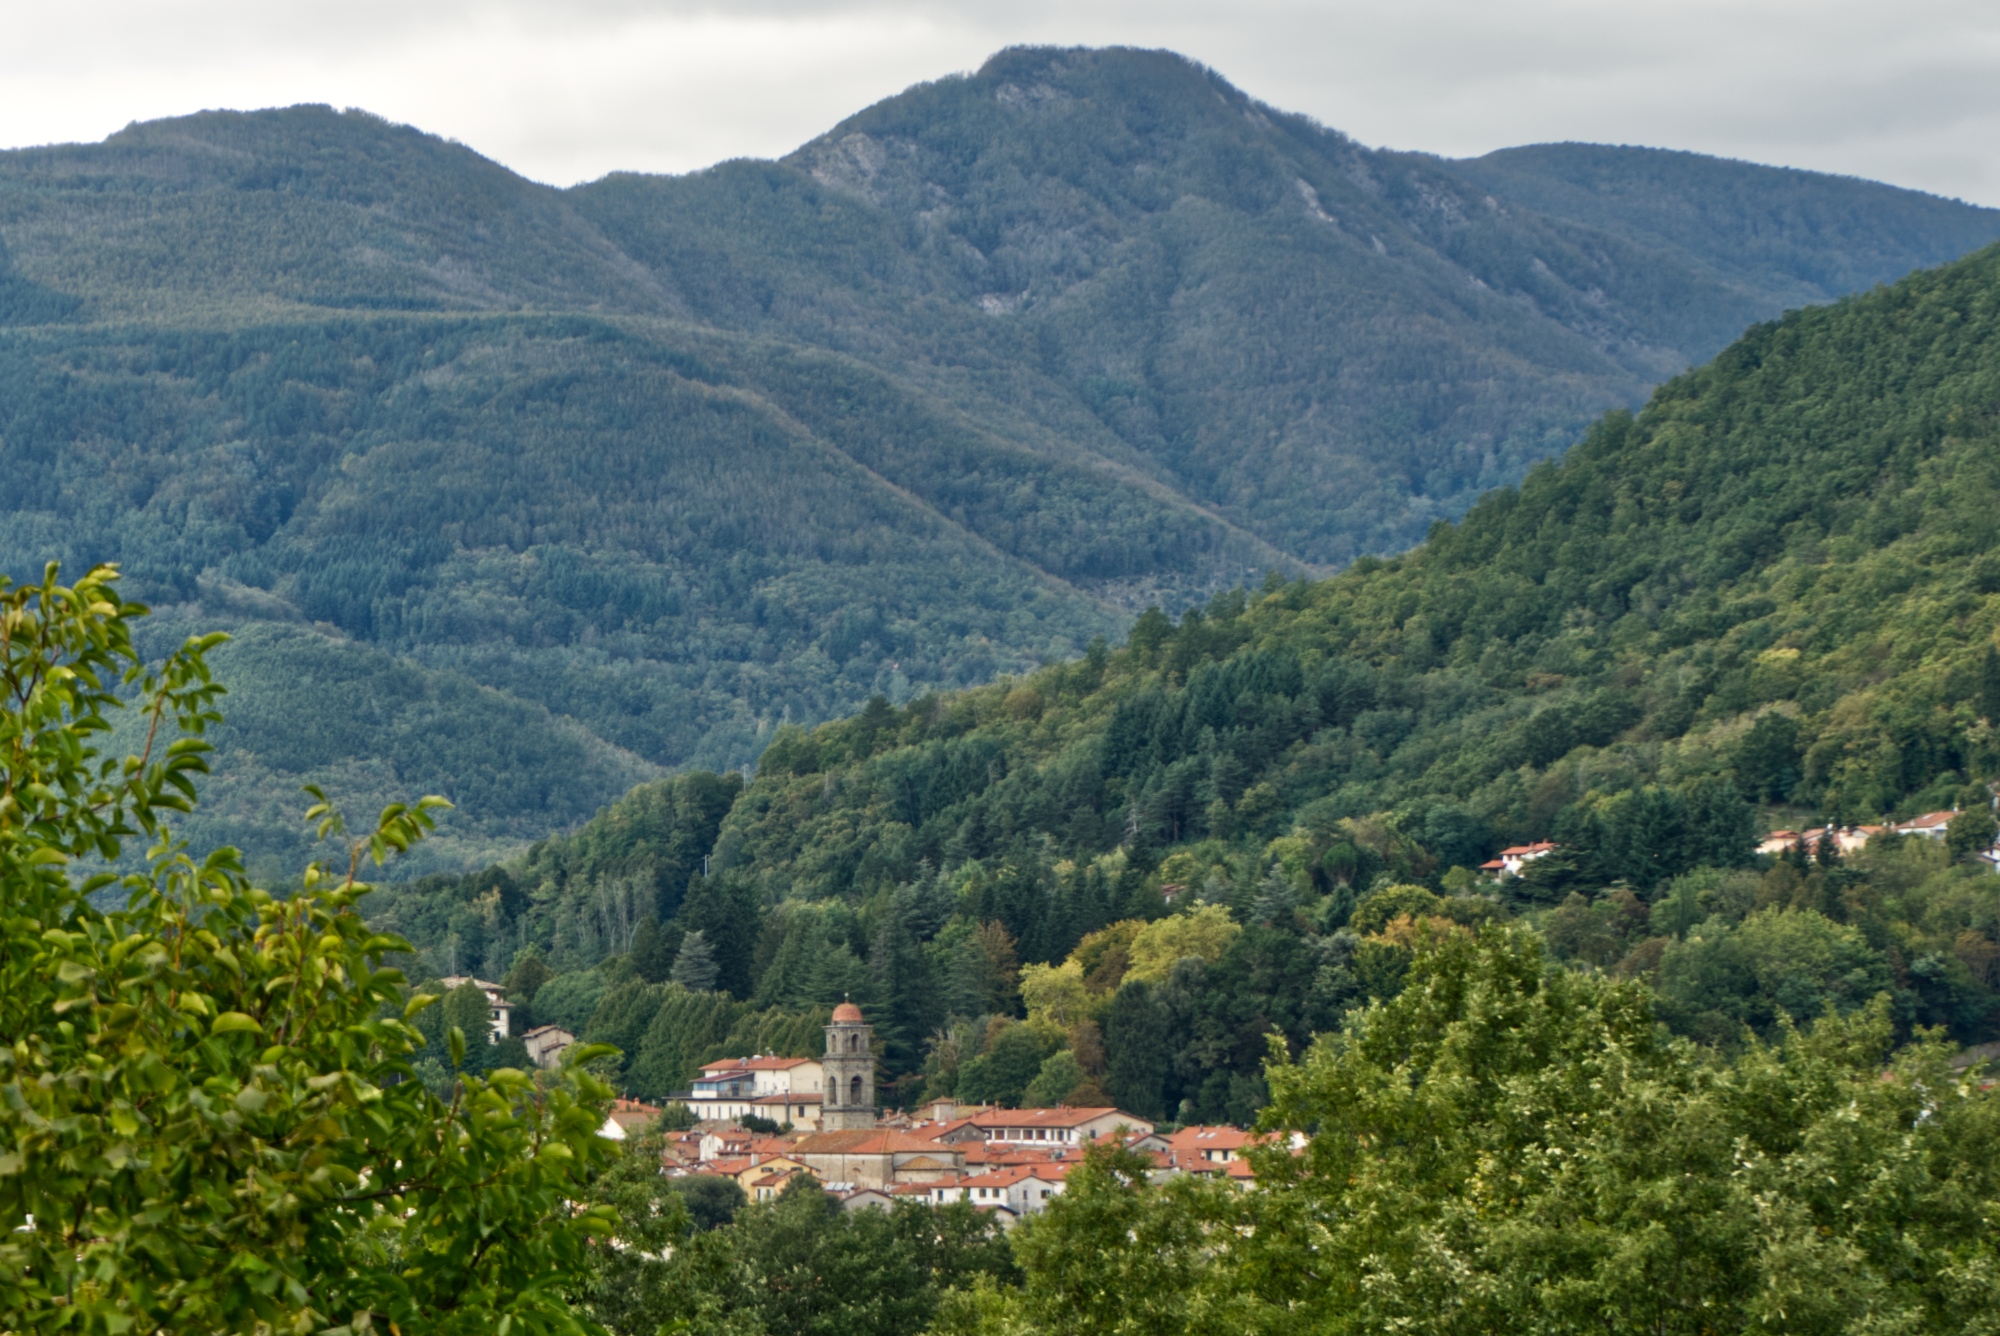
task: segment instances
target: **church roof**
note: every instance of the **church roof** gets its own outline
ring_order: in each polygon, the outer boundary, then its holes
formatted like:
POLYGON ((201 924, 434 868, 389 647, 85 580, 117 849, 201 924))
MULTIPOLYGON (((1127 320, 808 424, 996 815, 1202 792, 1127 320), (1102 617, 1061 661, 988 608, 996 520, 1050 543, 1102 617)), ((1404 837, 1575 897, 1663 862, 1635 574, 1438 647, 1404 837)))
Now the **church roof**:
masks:
POLYGON ((854 1155, 908 1153, 937 1154, 945 1149, 933 1141, 890 1130, 869 1129, 818 1132, 800 1140, 793 1149, 794 1154, 841 1154, 854 1155))
POLYGON ((862 1023, 864 1019, 861 1009, 850 1001, 844 1001, 833 1009, 831 1019, 835 1024, 862 1023))
POLYGON ((1144 1125, 1150 1127, 1150 1123, 1112 1107, 996 1109, 974 1115, 971 1120, 974 1125, 984 1128, 1072 1127, 1109 1116, 1116 1116, 1129 1120, 1133 1126, 1144 1125))

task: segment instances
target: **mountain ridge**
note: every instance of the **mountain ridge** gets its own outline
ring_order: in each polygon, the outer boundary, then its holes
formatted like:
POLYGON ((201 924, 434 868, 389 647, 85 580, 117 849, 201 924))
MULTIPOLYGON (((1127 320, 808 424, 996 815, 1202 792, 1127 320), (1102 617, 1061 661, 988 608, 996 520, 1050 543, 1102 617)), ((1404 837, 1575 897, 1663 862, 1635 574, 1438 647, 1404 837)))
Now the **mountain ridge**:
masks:
MULTIPOLYGON (((1666 185, 1646 156, 1602 149, 1585 167, 1622 183, 1589 222, 1535 211, 1507 192, 1579 199, 1575 162, 1489 155, 1484 168, 1374 149, 1259 103, 1182 58, 1159 52, 1026 49, 869 107, 780 161, 736 161, 678 178, 614 175, 563 191, 524 180, 466 148, 365 114, 318 108, 199 115, 130 127, 101 143, 0 153, 1 568, 113 559, 155 604, 255 624, 321 623, 424 674, 459 674, 654 767, 747 763, 777 728, 1075 655, 1153 602, 1175 609, 1263 576, 1321 574, 1363 554, 1393 552, 1570 442, 1586 423, 1790 300, 1807 272, 1854 280, 1939 257, 2000 216, 1873 186, 1849 209, 1847 186, 1802 174, 1680 160, 1666 185), (1727 275, 1709 260, 1749 229, 1769 242, 1727 275)), ((235 829, 239 843, 294 848, 275 820, 235 829)), ((394 741, 354 725, 348 758, 387 754, 394 741)), ((452 776, 418 766, 407 783, 449 787, 452 776)), ((596 779, 585 810, 616 796, 596 779)))

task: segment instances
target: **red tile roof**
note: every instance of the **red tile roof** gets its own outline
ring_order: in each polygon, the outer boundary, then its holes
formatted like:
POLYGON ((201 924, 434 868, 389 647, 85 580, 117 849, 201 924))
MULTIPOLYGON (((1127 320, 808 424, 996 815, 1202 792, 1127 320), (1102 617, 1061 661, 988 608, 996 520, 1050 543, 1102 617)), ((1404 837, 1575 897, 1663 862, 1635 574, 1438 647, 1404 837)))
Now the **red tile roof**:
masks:
POLYGON ((1256 1134, 1228 1126, 1197 1126, 1183 1127, 1167 1138, 1169 1149, 1177 1151, 1230 1150, 1239 1151, 1260 1143, 1264 1139, 1256 1134))
POLYGON ((1068 1164, 1045 1164, 995 1169, 981 1174, 969 1176, 960 1180, 959 1186, 967 1188, 986 1188, 1007 1187, 1028 1179, 1047 1182, 1063 1182, 1072 1166, 1068 1164))
POLYGON ((818 1132, 800 1140, 792 1147, 792 1154, 884 1154, 914 1152, 922 1154, 937 1153, 942 1149, 935 1141, 899 1132, 870 1129, 818 1132))
POLYGON ((1148 1121, 1110 1107, 1070 1108, 1057 1107, 1016 1110, 995 1109, 974 1115, 970 1121, 981 1128, 998 1128, 1073 1127, 1111 1115, 1122 1117, 1136 1125, 1148 1121))
POLYGON ((699 1070, 705 1074, 719 1072, 742 1071, 782 1071, 813 1062, 813 1059, 806 1058, 763 1056, 753 1056, 722 1059, 703 1065, 699 1070))

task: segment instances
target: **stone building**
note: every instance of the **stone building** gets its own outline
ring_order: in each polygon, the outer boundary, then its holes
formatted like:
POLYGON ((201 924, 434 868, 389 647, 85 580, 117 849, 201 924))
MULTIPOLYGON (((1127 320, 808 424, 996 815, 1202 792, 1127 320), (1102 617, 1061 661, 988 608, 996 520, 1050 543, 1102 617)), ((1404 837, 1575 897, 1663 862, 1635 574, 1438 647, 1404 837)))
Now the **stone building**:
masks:
POLYGON ((871 1129, 876 1124, 874 1055, 871 1046, 872 1028, 866 1023, 860 1009, 850 1001, 843 1001, 833 1012, 826 1030, 826 1052, 820 1064, 824 1080, 819 1127, 825 1132, 871 1129))
POLYGON ((806 1165, 824 1184, 879 1188, 902 1184, 955 1180, 965 1169, 965 1151, 890 1129, 870 1128, 816 1133, 796 1141, 789 1153, 791 1158, 806 1165))

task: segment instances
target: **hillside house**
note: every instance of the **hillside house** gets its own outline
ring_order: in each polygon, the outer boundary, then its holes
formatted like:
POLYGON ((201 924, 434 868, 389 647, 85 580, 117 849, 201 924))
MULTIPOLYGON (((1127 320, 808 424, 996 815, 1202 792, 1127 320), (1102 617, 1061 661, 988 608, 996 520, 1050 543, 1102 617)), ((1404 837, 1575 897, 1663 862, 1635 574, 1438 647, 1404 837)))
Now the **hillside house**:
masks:
POLYGON ((1952 819, 1959 815, 1958 809, 1939 811, 1923 814, 1908 821, 1897 824, 1891 828, 1898 834, 1941 841, 1946 837, 1947 829, 1952 819))
POLYGON ((488 1041, 494 1042, 511 1035, 511 1016, 512 1006, 499 985, 469 976, 450 975, 439 980, 439 985, 448 992, 469 983, 479 988, 486 996, 490 1012, 491 1028, 488 1041))
POLYGON ((1780 856, 1800 846, 1810 856, 1816 856, 1822 843, 1831 837, 1837 851, 1843 855, 1850 854, 1865 847, 1872 837, 1881 833, 1886 828, 1876 825, 1837 827, 1829 825, 1821 829, 1799 831, 1791 830, 1774 830, 1760 841, 1757 852, 1770 856, 1780 856))
POLYGON ((1548 841, 1539 842, 1503 849, 1497 858, 1482 864, 1479 870, 1499 879, 1519 876, 1526 865, 1556 850, 1560 846, 1548 841))
POLYGON ((538 1068, 554 1068, 560 1064, 562 1053, 576 1042, 574 1034, 556 1025, 551 1024, 534 1027, 521 1036, 530 1061, 538 1068))

